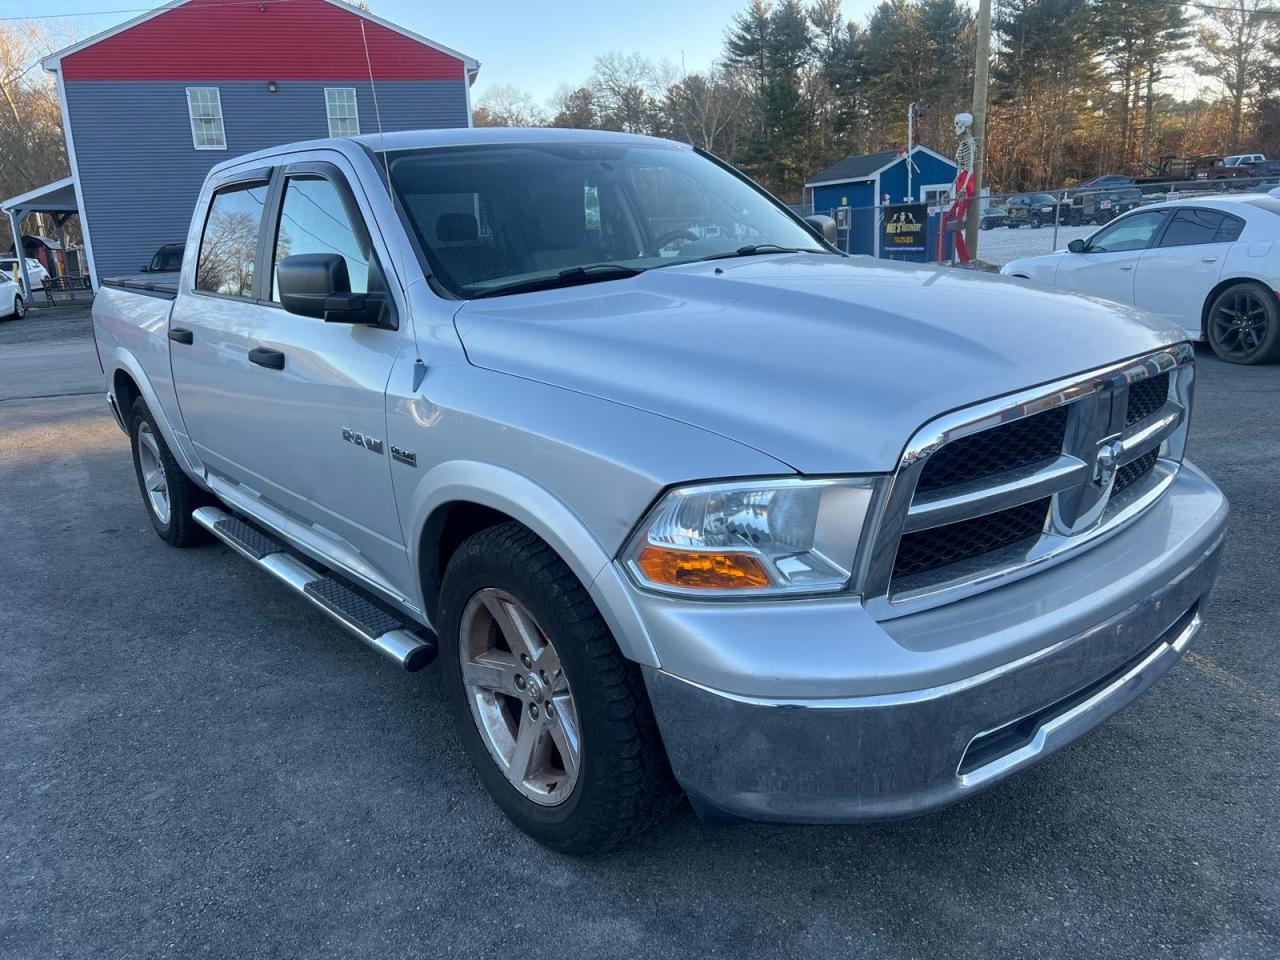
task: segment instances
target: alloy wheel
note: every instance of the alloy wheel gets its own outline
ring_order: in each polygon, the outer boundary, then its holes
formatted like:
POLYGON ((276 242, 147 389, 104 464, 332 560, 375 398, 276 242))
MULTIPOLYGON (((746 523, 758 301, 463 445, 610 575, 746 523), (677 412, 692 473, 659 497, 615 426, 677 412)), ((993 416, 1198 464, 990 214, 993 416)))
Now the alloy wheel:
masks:
POLYGON ((525 606, 511 594, 489 587, 471 596, 460 622, 459 651, 462 678, 470 711, 490 754, 513 787, 533 802, 547 806, 563 803, 570 796, 579 777, 582 748, 579 715, 556 648, 525 606))
POLYGON ((168 480, 155 436, 149 423, 143 420, 138 426, 138 461, 144 490, 151 508, 157 519, 163 525, 168 524, 171 510, 168 480))
POLYGON ((1232 358, 1247 359, 1261 349, 1267 330, 1268 316, 1264 305, 1258 295, 1248 290, 1238 290, 1220 300, 1210 319, 1214 340, 1221 352, 1232 358))

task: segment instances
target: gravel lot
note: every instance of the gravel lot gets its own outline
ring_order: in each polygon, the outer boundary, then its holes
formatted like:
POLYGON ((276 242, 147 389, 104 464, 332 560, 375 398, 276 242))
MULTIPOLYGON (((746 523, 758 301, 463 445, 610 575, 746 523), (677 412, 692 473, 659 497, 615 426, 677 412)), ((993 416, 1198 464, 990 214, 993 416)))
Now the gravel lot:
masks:
POLYGON ((435 669, 406 677, 219 545, 175 552, 149 529, 123 438, 102 403, 84 315, 0 323, 0 386, 23 384, 29 398, 0 400, 0 950, 2 958, 305 957, 692 957, 1273 958, 1280 955, 1280 824, 1278 818, 1280 675, 1277 660, 1280 368, 1229 368, 1202 352, 1191 454, 1226 489, 1235 510, 1212 618, 1186 660, 1152 692, 1082 742, 981 797, 924 819, 856 828, 705 827, 686 807, 663 829, 603 860, 571 860, 546 852, 510 827, 481 791, 448 720, 435 669))

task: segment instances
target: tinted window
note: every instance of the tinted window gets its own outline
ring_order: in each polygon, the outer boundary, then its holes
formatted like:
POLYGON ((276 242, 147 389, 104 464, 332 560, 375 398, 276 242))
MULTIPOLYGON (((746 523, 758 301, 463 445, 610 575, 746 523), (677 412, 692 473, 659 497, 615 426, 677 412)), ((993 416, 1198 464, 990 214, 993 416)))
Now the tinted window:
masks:
POLYGON ((1215 238, 1215 242, 1224 242, 1228 243, 1236 241, 1242 232, 1245 222, 1241 219, 1224 213, 1223 218, 1223 222, 1215 238))
POLYGON ((1164 220, 1164 212, 1153 211, 1138 214, 1115 221, 1095 235, 1089 244, 1088 249, 1095 252, 1115 252, 1137 250, 1146 248, 1164 220))
MULTIPOLYGON (((369 293, 369 253, 363 230, 357 234, 337 187, 329 180, 316 176, 291 177, 287 181, 276 240, 273 264, 290 255, 320 253, 337 253, 346 260, 352 293, 369 293)), ((278 281, 273 267, 273 300, 279 302, 278 281)))
POLYGON ((196 278, 196 290, 232 296, 248 297, 252 295, 254 270, 259 230, 262 218, 267 188, 265 183, 240 184, 217 191, 213 197, 200 247, 196 278))
POLYGON ((1223 214, 1213 211, 1201 209, 1183 209, 1177 211, 1161 241, 1161 247, 1214 243, 1225 219, 1223 214))

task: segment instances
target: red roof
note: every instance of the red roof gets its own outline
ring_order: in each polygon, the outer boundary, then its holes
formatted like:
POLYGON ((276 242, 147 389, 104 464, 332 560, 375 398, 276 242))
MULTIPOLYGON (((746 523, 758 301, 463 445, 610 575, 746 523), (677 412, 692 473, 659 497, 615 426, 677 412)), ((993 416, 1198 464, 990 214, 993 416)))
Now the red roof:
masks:
POLYGON ((233 80, 299 80, 342 81, 369 80, 371 60, 374 80, 461 80, 478 65, 468 59, 346 5, 325 0, 262 0, 258 2, 229 2, 225 0, 186 0, 50 57, 45 65, 60 64, 65 81, 128 80, 228 81, 233 80))

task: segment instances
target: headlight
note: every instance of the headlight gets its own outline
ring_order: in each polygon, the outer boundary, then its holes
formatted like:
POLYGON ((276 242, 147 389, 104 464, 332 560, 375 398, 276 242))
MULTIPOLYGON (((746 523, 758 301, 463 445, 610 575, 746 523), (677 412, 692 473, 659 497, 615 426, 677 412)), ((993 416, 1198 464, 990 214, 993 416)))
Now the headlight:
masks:
POLYGON ((622 554, 631 574, 644 586, 665 592, 699 596, 739 596, 833 592, 845 589, 854 569, 863 527, 875 488, 874 478, 808 480, 792 478, 777 480, 732 482, 682 487, 669 491, 648 514, 622 554))

